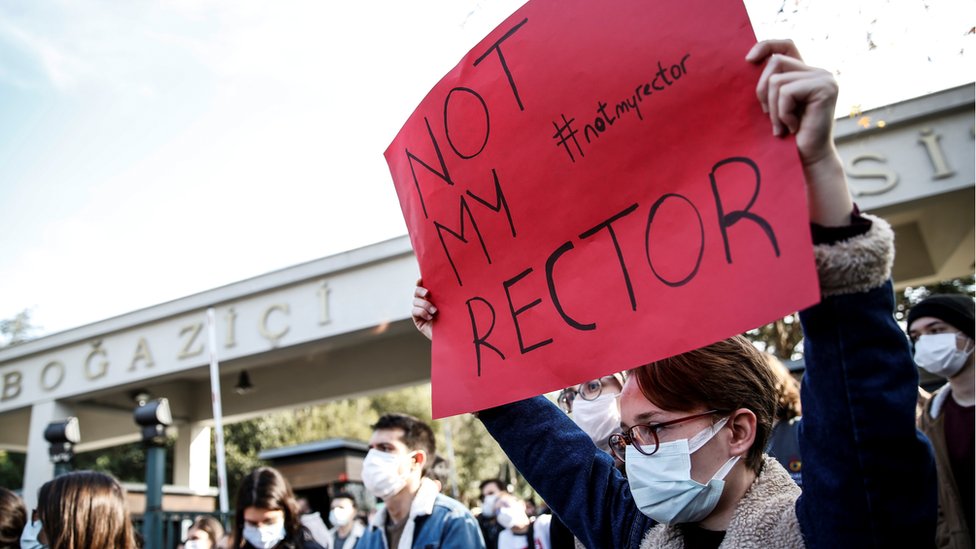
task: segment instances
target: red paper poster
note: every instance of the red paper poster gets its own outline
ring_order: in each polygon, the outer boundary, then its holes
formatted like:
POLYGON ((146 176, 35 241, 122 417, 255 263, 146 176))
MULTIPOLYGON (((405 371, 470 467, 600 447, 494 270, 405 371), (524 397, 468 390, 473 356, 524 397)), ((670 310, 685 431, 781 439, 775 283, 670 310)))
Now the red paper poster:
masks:
POLYGON ((532 0, 486 37, 429 92, 385 152, 424 280, 439 310, 432 350, 433 416, 441 417, 487 408, 561 388, 689 350, 766 323, 819 300, 802 175, 793 139, 776 139, 754 93, 761 69, 743 60, 755 40, 746 12, 739 0, 618 1, 532 0))

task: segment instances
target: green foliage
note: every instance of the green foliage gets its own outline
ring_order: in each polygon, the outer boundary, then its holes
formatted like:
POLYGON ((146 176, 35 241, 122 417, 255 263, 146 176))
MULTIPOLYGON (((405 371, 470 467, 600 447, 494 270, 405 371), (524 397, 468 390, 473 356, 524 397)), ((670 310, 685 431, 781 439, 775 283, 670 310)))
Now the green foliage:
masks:
MULTIPOLYGON (((361 398, 340 400, 320 405, 273 413, 230 425, 225 426, 225 452, 227 468, 229 497, 233 499, 241 478, 254 468, 265 464, 257 457, 261 451, 333 438, 345 438, 367 442, 372 432, 371 426, 385 412, 400 412, 410 414, 430 424, 436 436, 438 453, 448 459, 445 429, 451 429, 455 466, 461 499, 467 501, 477 501, 479 482, 485 478, 496 477, 510 469, 506 456, 473 415, 463 415, 436 421, 431 421, 430 398, 430 385, 421 385, 361 398)), ((216 465, 214 456, 212 483, 216 487, 216 465)), ((444 492, 452 494, 451 486, 444 486, 444 492)))
MULTIPOLYGON (((771 353, 781 359, 799 359, 802 355, 802 332, 798 315, 795 313, 780 320, 750 331, 744 334, 761 349, 771 353)), ((896 294, 895 319, 904 322, 911 307, 930 295, 937 294, 963 294, 973 297, 976 293, 976 279, 972 276, 959 278, 924 286, 908 287, 896 294)))
POLYGON ((781 359, 788 360, 794 360, 802 356, 801 344, 803 337, 798 314, 794 313, 774 322, 750 331, 745 334, 747 338, 758 344, 759 348, 781 359))
MULTIPOLYGON (((145 447, 141 441, 129 444, 76 454, 72 462, 72 469, 77 470, 92 470, 111 474, 122 482, 144 483, 146 476, 146 454, 145 447)), ((164 475, 164 484, 173 484, 173 472, 175 437, 169 436, 166 443, 166 461, 164 475)))
POLYGON ((26 455, 22 453, 11 452, 0 450, 0 486, 15 491, 22 490, 25 467, 26 455))

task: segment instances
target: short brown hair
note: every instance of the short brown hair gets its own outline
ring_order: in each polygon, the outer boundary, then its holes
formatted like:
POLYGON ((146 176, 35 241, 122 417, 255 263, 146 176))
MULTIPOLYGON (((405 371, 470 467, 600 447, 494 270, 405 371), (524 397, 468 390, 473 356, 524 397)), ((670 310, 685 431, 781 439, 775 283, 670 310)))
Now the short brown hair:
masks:
POLYGON ((104 473, 89 471, 77 471, 60 476, 42 485, 38 495, 38 509, 42 527, 52 549, 80 549, 92 547, 111 547, 121 549, 132 549, 136 547, 134 532, 126 504, 125 491, 114 477, 104 473))
POLYGON ((404 433, 402 438, 405 445, 410 451, 423 450, 428 454, 421 471, 424 476, 432 466, 436 455, 436 448, 434 434, 430 426, 416 417, 400 413, 388 413, 380 417, 375 424, 371 425, 371 430, 383 430, 400 429, 404 433))
POLYGON ((758 473, 761 469, 764 450, 771 431, 776 405, 775 379, 762 354, 745 337, 737 336, 701 348, 642 366, 631 371, 643 396, 660 408, 670 411, 690 411, 701 408, 730 412, 740 408, 748 409, 756 415, 757 422, 755 439, 746 457, 746 465, 758 473))

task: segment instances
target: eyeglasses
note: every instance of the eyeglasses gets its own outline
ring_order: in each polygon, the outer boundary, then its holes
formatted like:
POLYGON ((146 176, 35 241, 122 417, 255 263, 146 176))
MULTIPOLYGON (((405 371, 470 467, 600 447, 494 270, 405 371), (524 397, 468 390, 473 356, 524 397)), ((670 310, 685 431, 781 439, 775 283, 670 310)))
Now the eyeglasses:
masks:
POLYGON ((581 384, 576 387, 572 387, 562 390, 557 397, 557 402, 561 409, 568 413, 572 413, 572 408, 573 402, 577 396, 582 399, 588 401, 592 401, 601 396, 604 390, 611 391, 615 394, 619 394, 620 389, 603 381, 602 378, 597 378, 581 384))
POLYGON ((627 445, 633 445, 637 451, 646 456, 650 456, 657 452, 659 445, 658 429, 689 421, 721 412, 717 410, 710 410, 710 411, 681 418, 661 423, 636 425, 620 433, 615 433, 609 437, 609 446, 614 456, 621 461, 625 461, 627 445))

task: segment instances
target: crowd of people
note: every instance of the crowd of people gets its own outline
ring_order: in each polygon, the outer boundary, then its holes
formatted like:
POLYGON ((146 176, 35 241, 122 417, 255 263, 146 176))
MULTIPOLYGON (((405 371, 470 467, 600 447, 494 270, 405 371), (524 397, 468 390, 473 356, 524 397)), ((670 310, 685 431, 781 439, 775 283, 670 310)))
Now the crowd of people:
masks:
MULTIPOLYGON (((479 412, 477 416, 551 512, 537 513, 500 478, 482 481, 478 513, 443 493, 433 432, 427 423, 409 415, 389 412, 375 422, 361 469, 365 491, 382 502, 367 522, 356 496, 333 493, 327 518, 301 505, 284 476, 272 467, 259 467, 242 480, 230 524, 203 515, 191 524, 182 543, 184 548, 400 549, 438 547, 446 549, 680 548, 974 547, 974 301, 968 296, 934 295, 913 306, 907 317, 907 336, 894 320, 890 272, 893 256, 893 232, 883 220, 859 212, 852 201, 831 135, 837 87, 830 73, 806 65, 789 40, 757 43, 745 60, 763 66, 756 94, 777 135, 793 134, 805 176, 822 301, 799 313, 804 332, 805 373, 802 382, 740 335, 704 347, 562 390, 554 403, 543 395, 479 412), (918 367, 948 380, 919 406, 918 367)), ((40 487, 37 509, 28 511, 15 493, 0 488, 0 547, 75 549, 139 547, 121 485, 108 474, 85 471, 61 475, 40 487)), ((433 293, 418 282, 412 312, 417 329, 431 339, 436 315, 433 293)))

